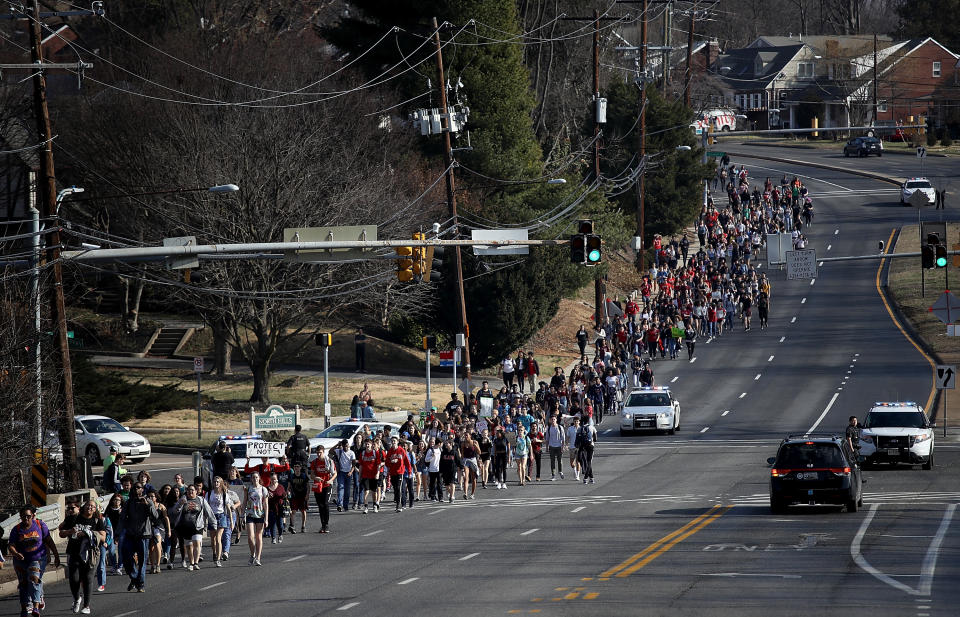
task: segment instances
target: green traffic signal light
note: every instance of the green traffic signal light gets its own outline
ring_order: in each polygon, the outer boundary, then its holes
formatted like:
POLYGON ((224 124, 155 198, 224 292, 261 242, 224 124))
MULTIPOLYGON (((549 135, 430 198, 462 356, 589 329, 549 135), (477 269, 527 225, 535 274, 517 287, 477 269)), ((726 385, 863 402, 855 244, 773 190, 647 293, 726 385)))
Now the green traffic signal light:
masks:
POLYGON ((594 263, 600 261, 601 254, 599 250, 594 249, 589 252, 588 257, 589 261, 594 263))
POLYGON ((941 257, 937 259, 936 263, 937 267, 945 267, 947 263, 946 259, 941 257))
POLYGON ((942 244, 938 244, 935 248, 936 259, 935 263, 938 268, 946 267, 947 263, 947 251, 946 246, 942 244))
POLYGON ((597 265, 602 259, 602 238, 597 234, 590 234, 586 236, 586 265, 597 265))

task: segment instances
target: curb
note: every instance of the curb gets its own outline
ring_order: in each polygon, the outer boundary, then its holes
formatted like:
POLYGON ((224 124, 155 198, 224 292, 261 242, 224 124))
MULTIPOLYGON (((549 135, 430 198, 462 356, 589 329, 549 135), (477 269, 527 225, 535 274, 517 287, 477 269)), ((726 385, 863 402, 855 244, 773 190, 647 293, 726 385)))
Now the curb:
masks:
POLYGON ((785 158, 739 152, 728 151, 729 155, 770 161, 812 167, 851 174, 893 184, 899 187, 903 182, 896 179, 872 172, 857 170, 846 169, 816 162, 803 161, 785 158))

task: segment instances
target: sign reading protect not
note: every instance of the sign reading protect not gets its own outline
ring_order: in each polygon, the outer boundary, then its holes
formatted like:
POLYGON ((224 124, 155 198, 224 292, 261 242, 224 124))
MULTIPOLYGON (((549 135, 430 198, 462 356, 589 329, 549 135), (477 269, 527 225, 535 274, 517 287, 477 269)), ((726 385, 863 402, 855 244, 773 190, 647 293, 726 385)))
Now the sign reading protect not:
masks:
POLYGON ((255 434, 262 431, 273 430, 293 430, 299 422, 299 406, 294 412, 287 412, 281 405, 271 405, 262 413, 257 413, 251 407, 250 418, 250 433, 255 434))

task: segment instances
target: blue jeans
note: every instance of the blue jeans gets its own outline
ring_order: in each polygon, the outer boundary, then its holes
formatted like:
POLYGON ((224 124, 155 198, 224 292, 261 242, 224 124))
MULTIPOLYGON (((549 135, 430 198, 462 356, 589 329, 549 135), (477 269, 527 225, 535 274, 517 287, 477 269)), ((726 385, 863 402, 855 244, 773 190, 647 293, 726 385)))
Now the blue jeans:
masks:
POLYGON ((122 541, 121 550, 123 565, 131 580, 136 586, 141 587, 145 585, 146 559, 149 549, 149 538, 133 537, 125 536, 122 541), (138 561, 135 563, 133 558, 136 554, 138 561))
POLYGON ((360 482, 360 474, 359 470, 355 470, 351 476, 352 480, 353 492, 355 496, 354 500, 356 505, 365 505, 364 492, 360 482))
POLYGON ((349 509, 351 495, 352 481, 351 473, 342 472, 337 475, 337 505, 342 507, 345 511, 349 509))
POLYGON ((266 530, 268 535, 272 538, 277 538, 283 536, 284 524, 284 518, 281 514, 270 511, 267 518, 268 522, 266 530))
POLYGON ((229 553, 232 542, 232 539, 235 522, 235 513, 232 509, 227 512, 228 527, 224 530, 222 538, 223 553, 229 553))
POLYGON ((13 559, 14 568, 18 578, 19 599, 22 607, 33 607, 37 603, 43 600, 43 588, 42 577, 49 559, 45 556, 42 560, 25 561, 13 559))
MULTIPOLYGON (((112 542, 109 546, 105 545, 101 545, 101 557, 98 563, 96 575, 97 586, 105 586, 107 575, 107 564, 108 558, 111 553, 115 553, 115 546, 112 542)), ((116 559, 114 555, 114 560, 116 559)))

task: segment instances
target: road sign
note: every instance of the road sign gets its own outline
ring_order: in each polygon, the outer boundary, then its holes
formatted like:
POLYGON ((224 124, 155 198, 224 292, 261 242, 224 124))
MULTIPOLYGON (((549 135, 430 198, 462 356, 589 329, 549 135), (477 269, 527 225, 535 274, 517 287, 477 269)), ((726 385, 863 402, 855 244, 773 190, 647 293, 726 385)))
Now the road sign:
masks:
MULTIPOLYGON (((528 240, 528 229, 498 229, 484 230, 474 229, 470 234, 473 241, 528 240)), ((525 255, 529 254, 529 247, 524 245, 503 246, 481 245, 475 245, 473 248, 475 255, 525 255)))
POLYGON ((707 157, 717 158, 721 158, 726 154, 725 152, 717 151, 708 151, 706 154, 707 157))
MULTIPOLYGON (((452 367, 453 365, 455 353, 452 349, 448 351, 439 351, 439 367, 452 367)), ((459 357, 457 357, 457 366, 461 366, 461 361, 459 357)))
MULTIPOLYGON (((298 228, 285 228, 283 234, 284 242, 314 242, 337 241, 377 241, 377 225, 358 225, 356 226, 341 226, 298 228)), ((305 262, 329 262, 345 260, 363 259, 368 256, 370 249, 348 249, 341 248, 335 249, 284 251, 284 261, 305 262)))
POLYGON ((929 199, 925 193, 920 190, 915 190, 908 199, 908 202, 912 205, 916 207, 920 207, 932 205, 929 199))
POLYGON ((263 414, 255 413, 251 408, 251 433, 256 433, 263 430, 293 430, 295 426, 299 423, 299 406, 295 412, 286 412, 282 406, 278 405, 272 405, 267 407, 263 414))
POLYGON ((916 154, 917 158, 921 158, 921 159, 926 157, 926 151, 925 147, 921 146, 916 148, 916 154))
MULTIPOLYGON (((178 257, 168 257, 165 261, 168 269, 194 269, 199 268, 199 258, 195 255, 190 256, 178 257)), ((197 244, 195 236, 163 238, 163 246, 194 246, 197 244)))
POLYGON ((928 310, 934 314, 942 323, 951 324, 960 317, 960 300, 949 291, 945 291, 934 303, 928 310))
POLYGON ((467 379, 463 379, 457 388, 464 394, 465 397, 469 397, 472 390, 471 382, 467 379))
POLYGON ((817 272, 816 253, 814 249, 805 249, 801 250, 786 251, 787 279, 812 279, 817 278, 818 270, 817 272))
POLYGON ((955 389, 956 377, 956 366, 950 365, 936 365, 936 389, 940 390, 949 389, 955 389))
POLYGON ((196 357, 193 359, 194 369, 194 373, 201 373, 205 372, 205 365, 203 357, 196 357))

